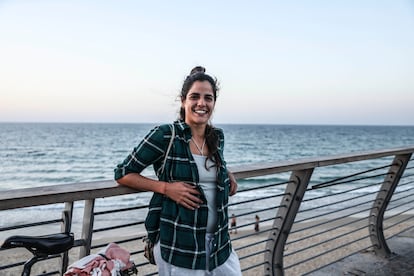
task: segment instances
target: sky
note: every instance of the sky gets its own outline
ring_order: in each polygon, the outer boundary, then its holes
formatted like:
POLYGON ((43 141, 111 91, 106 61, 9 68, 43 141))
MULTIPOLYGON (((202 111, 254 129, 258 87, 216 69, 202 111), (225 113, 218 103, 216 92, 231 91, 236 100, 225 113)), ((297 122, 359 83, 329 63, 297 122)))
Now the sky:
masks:
POLYGON ((177 118, 180 103, 178 97, 184 78, 195 65, 202 65, 213 76, 219 80, 220 90, 212 120, 216 123, 287 124, 414 125, 414 0, 397 0, 253 1, 234 0, 186 1, 124 1, 0 0, 0 122, 121 122, 130 123, 153 122, 169 122, 177 118))

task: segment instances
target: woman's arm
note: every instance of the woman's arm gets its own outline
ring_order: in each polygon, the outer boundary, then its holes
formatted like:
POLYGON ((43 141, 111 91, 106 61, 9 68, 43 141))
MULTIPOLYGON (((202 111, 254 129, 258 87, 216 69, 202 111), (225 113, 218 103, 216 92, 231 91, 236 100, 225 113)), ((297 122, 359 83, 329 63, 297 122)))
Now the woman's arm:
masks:
POLYGON ((193 210, 196 208, 199 208, 199 204, 203 203, 201 199, 197 197, 201 193, 195 188, 197 187, 191 185, 184 182, 175 182, 169 183, 148 178, 137 173, 130 173, 117 180, 117 183, 141 191, 150 191, 162 194, 168 197, 172 200, 186 208, 193 210))
MULTIPOLYGON (((232 172, 227 169, 228 175, 230 182, 230 188, 229 195, 232 196, 236 194, 237 193, 238 185, 236 180, 232 172)), ((218 128, 216 128, 217 134, 219 138, 219 150, 221 151, 221 155, 223 155, 224 147, 224 134, 222 129, 218 128)))
POLYGON ((228 171, 228 174, 230 182, 230 196, 232 196, 236 194, 237 193, 238 185, 236 180, 232 172, 228 171))
POLYGON ((166 194, 165 193, 166 182, 159 181, 145 177, 138 173, 130 173, 117 180, 116 179, 117 183, 140 191, 150 191, 162 194, 166 194))

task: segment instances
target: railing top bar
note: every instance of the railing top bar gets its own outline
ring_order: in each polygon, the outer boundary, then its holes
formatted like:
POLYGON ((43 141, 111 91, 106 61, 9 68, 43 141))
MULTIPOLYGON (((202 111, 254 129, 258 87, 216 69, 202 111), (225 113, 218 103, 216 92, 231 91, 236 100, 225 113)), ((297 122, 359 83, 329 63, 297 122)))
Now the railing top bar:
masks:
POLYGON ((310 169, 310 168, 321 167, 345 163, 360 161, 396 155, 414 153, 414 146, 410 146, 408 147, 404 147, 388 149, 355 152, 344 154, 329 156, 325 156, 308 158, 292 160, 272 162, 251 164, 232 167, 231 169, 236 178, 242 178, 260 176, 276 173, 289 172, 287 171, 310 169))
MULTIPOLYGON (((0 210, 28 207, 29 206, 78 201, 133 193, 138 192, 124 186, 120 186, 112 179, 107 181, 103 181, 76 183, 22 189, 3 191, 0 194, 0 210)), ((260 163, 234 167, 230 168, 237 178, 244 178, 298 170, 302 170, 307 169, 344 163, 378 158, 396 155, 414 153, 414 145, 408 147, 349 153, 347 154, 324 157, 318 157, 295 160, 282 161, 266 163, 260 163)))
POLYGON ((109 180, 107 181, 85 182, 60 185, 55 185, 38 187, 12 190, 1 191, 0 196, 0 210, 19 208, 32 206, 66 202, 71 202, 79 200, 86 200, 111 196, 121 195, 125 194, 136 193, 137 191, 124 186, 118 185, 114 180, 109 180))

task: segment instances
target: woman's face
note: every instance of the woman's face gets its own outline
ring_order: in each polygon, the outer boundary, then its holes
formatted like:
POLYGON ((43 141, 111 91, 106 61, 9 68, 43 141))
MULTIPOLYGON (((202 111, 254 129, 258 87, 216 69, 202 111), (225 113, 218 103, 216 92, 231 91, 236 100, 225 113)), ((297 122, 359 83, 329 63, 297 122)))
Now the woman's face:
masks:
POLYGON ((186 98, 182 102, 182 106, 185 111, 185 122, 189 125, 198 125, 207 124, 212 114, 215 105, 214 94, 211 84, 207 81, 195 81, 188 92, 186 98))

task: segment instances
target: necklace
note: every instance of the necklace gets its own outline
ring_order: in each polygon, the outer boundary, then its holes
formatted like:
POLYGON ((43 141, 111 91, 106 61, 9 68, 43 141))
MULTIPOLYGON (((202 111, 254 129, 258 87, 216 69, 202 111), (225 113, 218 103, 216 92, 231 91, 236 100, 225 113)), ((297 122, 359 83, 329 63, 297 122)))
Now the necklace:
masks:
POLYGON ((200 152, 201 156, 204 156, 203 152, 205 144, 206 144, 206 140, 204 137, 203 143, 200 149, 200 147, 199 147, 193 138, 192 136, 191 139, 194 144, 199 152, 200 152))

